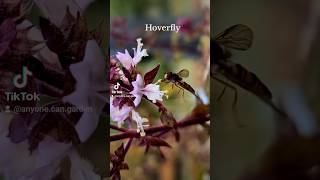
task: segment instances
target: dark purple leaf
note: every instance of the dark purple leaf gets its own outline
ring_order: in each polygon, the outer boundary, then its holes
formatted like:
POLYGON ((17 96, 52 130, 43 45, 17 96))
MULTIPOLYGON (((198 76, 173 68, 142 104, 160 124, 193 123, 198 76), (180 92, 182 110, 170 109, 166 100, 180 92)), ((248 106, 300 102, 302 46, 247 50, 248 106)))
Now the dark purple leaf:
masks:
POLYGON ((10 43, 15 37, 17 32, 16 29, 16 25, 14 21, 10 19, 5 19, 7 20, 3 21, 0 27, 0 42, 8 42, 10 43))
POLYGON ((16 26, 13 20, 9 19, 7 19, 1 24, 0 29, 0 57, 4 55, 9 48, 10 44, 15 38, 17 33, 16 28, 16 26))
POLYGON ((112 169, 110 171, 110 177, 113 177, 110 179, 121 179, 121 176, 120 171, 123 170, 128 170, 129 168, 128 164, 124 162, 125 154, 124 144, 122 143, 117 149, 114 153, 115 154, 110 154, 110 158, 112 165, 112 169))
POLYGON ((27 117, 23 116, 18 114, 14 116, 10 123, 9 129, 9 133, 8 136, 13 143, 19 143, 27 139, 30 132, 28 129, 27 117))
POLYGON ((173 112, 165 111, 161 111, 160 118, 161 121, 163 125, 169 126, 170 127, 174 127, 176 124, 176 120, 172 113, 173 112))
POLYGON ((58 54, 66 50, 65 42, 65 38, 63 34, 60 29, 49 21, 48 19, 40 17, 39 24, 40 24, 40 28, 45 40, 46 40, 46 43, 49 49, 58 54))
POLYGON ((131 81, 131 75, 130 71, 123 67, 122 70, 123 72, 125 77, 130 81, 131 81))
POLYGON ((9 48, 9 43, 5 42, 1 43, 0 44, 0 57, 1 57, 6 53, 9 48))
MULTIPOLYGON (((38 147, 39 143, 43 140, 45 136, 50 136, 54 139, 59 142, 67 143, 71 142, 74 144, 79 144, 80 140, 77 132, 75 128, 75 124, 76 124, 80 117, 78 112, 69 114, 61 112, 54 112, 50 113, 34 113, 39 115, 39 122, 36 123, 32 129, 30 134, 28 138, 29 144, 29 149, 31 153, 38 147)), ((47 107, 70 107, 70 105, 62 103, 58 103, 53 105, 47 107)))
POLYGON ((133 98, 131 97, 126 97, 122 98, 119 99, 121 99, 119 104, 118 105, 120 109, 125 105, 133 107, 135 107, 133 100, 133 98))
POLYGON ((153 82, 159 70, 160 66, 160 64, 153 69, 145 74, 144 79, 144 81, 145 85, 149 84, 153 82))
POLYGON ((60 27, 64 34, 66 34, 70 33, 70 31, 73 25, 76 20, 76 19, 71 13, 69 7, 67 7, 65 15, 63 19, 60 27))
POLYGON ((115 152, 115 155, 121 159, 124 159, 125 154, 124 145, 123 143, 122 143, 115 152))
POLYGON ((120 170, 128 170, 129 168, 128 164, 126 163, 122 163, 119 167, 120 170))
POLYGON ((147 144, 150 144, 152 146, 156 146, 158 147, 163 146, 171 148, 171 147, 167 142, 162 139, 158 137, 147 137, 147 144))
POLYGON ((120 171, 116 171, 112 177, 112 180, 121 180, 121 178, 120 171))

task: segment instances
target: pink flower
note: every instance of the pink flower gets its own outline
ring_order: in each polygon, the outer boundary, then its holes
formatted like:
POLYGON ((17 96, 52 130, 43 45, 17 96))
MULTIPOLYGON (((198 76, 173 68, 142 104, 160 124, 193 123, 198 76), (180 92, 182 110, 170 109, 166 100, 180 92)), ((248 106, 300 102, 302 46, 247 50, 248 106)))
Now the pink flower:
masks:
POLYGON ((137 40, 137 49, 133 48, 134 52, 134 57, 132 58, 127 50, 128 49, 125 49, 125 53, 118 52, 116 55, 116 56, 118 59, 126 69, 131 69, 129 68, 133 67, 141 61, 142 57, 148 56, 146 49, 142 49, 143 43, 140 41, 143 39, 139 38, 137 40))
POLYGON ((110 97, 110 112, 111 120, 112 120, 118 123, 118 126, 121 126, 126 119, 129 115, 129 114, 132 110, 134 108, 127 105, 123 105, 121 109, 119 106, 114 106, 113 103, 113 99, 114 98, 110 97))
POLYGON ((144 130, 144 127, 148 127, 149 126, 148 121, 148 119, 144 118, 141 117, 136 111, 132 110, 131 115, 132 115, 132 119, 137 123, 137 132, 140 133, 140 136, 145 136, 146 134, 144 130))
POLYGON ((149 84, 145 86, 144 82, 141 75, 139 73, 136 78, 136 81, 133 81, 132 84, 134 88, 130 93, 131 94, 135 96, 135 98, 134 102, 135 106, 138 106, 141 101, 142 96, 144 95, 155 104, 156 100, 162 101, 162 96, 163 98, 164 92, 162 91, 160 91, 160 86, 156 84, 149 84))

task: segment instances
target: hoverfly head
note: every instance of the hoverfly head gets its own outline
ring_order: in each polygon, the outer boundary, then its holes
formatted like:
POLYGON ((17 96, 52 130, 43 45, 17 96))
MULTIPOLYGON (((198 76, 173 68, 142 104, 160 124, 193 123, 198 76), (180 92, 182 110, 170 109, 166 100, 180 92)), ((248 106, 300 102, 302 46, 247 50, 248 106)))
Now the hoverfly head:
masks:
POLYGON ((168 77, 168 73, 167 73, 164 75, 164 79, 167 79, 168 77))

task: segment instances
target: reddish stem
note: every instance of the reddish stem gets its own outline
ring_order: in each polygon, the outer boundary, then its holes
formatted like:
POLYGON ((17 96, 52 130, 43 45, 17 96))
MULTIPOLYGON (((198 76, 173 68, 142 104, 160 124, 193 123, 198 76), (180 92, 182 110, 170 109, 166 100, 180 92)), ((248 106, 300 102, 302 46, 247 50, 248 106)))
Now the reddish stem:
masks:
MULTIPOLYGON (((210 120, 208 117, 200 117, 202 118, 196 117, 188 117, 184 119, 178 122, 177 121, 176 128, 181 128, 197 124, 202 124, 210 120)), ((129 138, 140 138, 140 134, 135 131, 137 130, 129 130, 129 131, 114 135, 113 134, 110 138, 110 141, 115 141, 124 139, 129 138)), ((158 132, 166 131, 172 129, 172 127, 171 127, 163 125, 161 126, 154 127, 148 128, 146 128, 145 131, 147 135, 151 135, 158 132)))
POLYGON ((133 138, 130 138, 125 147, 125 156, 129 150, 133 140, 133 138))
POLYGON ((115 130, 123 132, 127 132, 128 130, 124 128, 123 128, 110 124, 110 128, 115 130))

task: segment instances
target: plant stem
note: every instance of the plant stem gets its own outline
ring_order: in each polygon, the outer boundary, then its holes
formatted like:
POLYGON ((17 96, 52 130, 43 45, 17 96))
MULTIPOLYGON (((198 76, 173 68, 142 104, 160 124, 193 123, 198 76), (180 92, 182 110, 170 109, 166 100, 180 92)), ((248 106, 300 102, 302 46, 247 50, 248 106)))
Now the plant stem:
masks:
POLYGON ((133 140, 133 138, 130 138, 125 147, 125 156, 129 150, 130 147, 133 140))
POLYGON ((116 130, 123 132, 127 132, 128 130, 124 128, 123 128, 110 124, 110 128, 116 130))
MULTIPOLYGON (((202 124, 210 120, 209 117, 188 117, 176 123, 176 128, 182 128, 198 124, 202 124)), ((113 134, 110 138, 110 141, 115 141, 130 138, 140 138, 140 134, 135 131, 137 130, 129 130, 129 131, 114 135, 113 134)), ((147 135, 151 135, 158 132, 166 131, 172 129, 172 127, 171 127, 163 125, 161 126, 154 127, 148 128, 146 128, 145 131, 147 135)))

